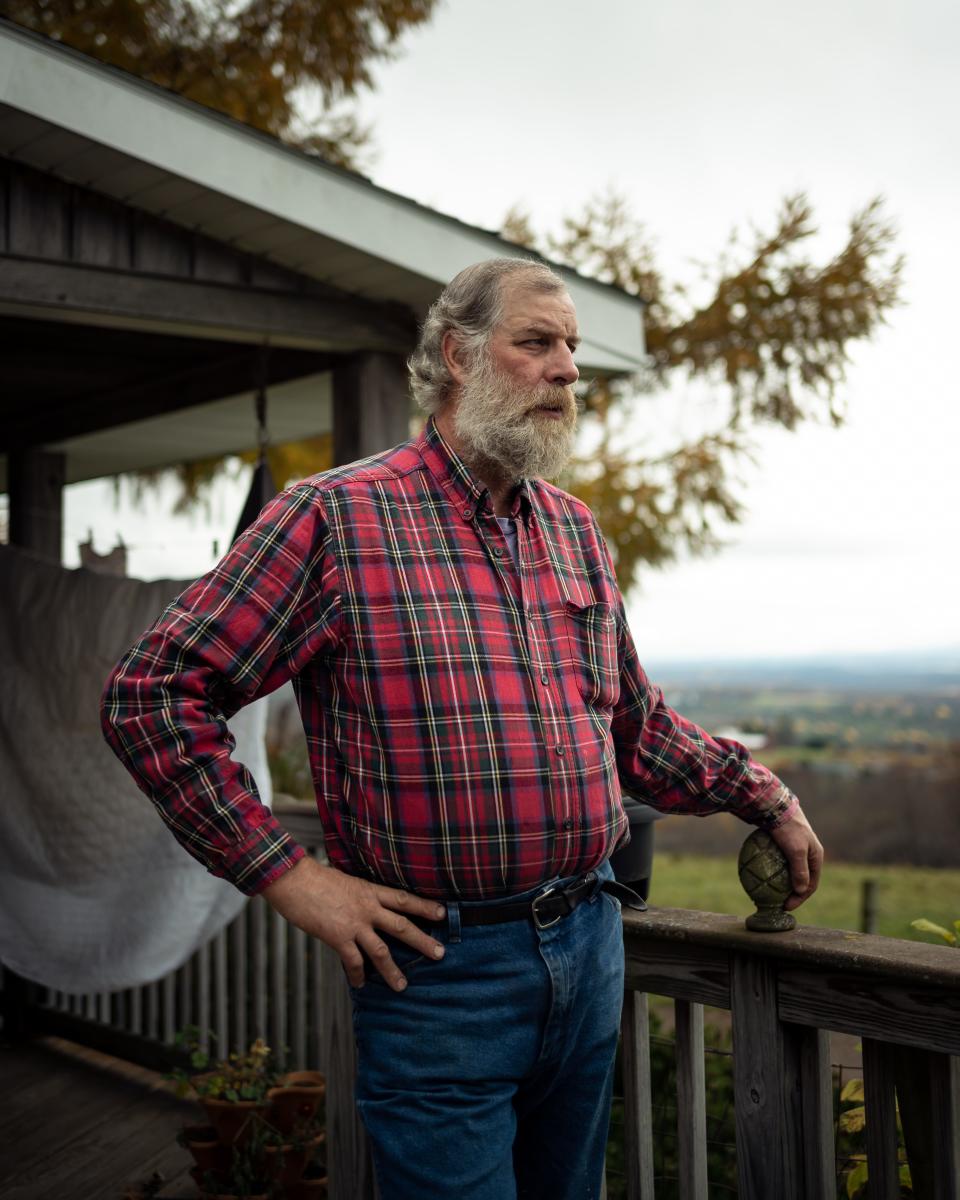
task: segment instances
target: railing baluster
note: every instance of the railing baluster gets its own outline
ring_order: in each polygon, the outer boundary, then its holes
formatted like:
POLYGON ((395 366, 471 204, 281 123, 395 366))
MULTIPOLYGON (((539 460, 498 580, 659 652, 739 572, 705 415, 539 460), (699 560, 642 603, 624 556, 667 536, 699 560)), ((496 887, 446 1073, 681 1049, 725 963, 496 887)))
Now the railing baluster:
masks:
POLYGON ((326 1116, 330 1200, 374 1200, 375 1188, 368 1142, 355 1105, 356 1052, 353 1037, 352 1004, 339 958, 332 949, 321 943, 320 952, 323 958, 323 1001, 326 1019, 323 1028, 324 1046, 322 1056, 327 1077, 326 1116))
MULTIPOLYGON (((162 1026, 163 1030, 162 1037, 165 1044, 172 1045, 178 1028, 176 1017, 176 976, 172 972, 163 979, 161 985, 162 1007, 163 1011, 162 1026)), ((183 1027, 183 1021, 179 1027, 183 1027)))
POLYGON ((834 1141, 832 1076, 829 1033, 818 1028, 784 1024, 782 1028, 784 1039, 784 1086, 787 1126, 797 1135, 787 1144, 792 1151, 799 1151, 799 1158, 788 1163, 788 1170, 799 1179, 798 1190, 805 1200, 836 1200, 836 1171, 834 1141))
POLYGON ((898 1141, 896 1125, 895 1080, 894 1064, 891 1047, 875 1039, 862 1038, 865 1108, 867 1159, 871 1200, 898 1200, 900 1193, 897 1153, 898 1141))
POLYGON ((321 951, 323 943, 314 938, 309 938, 309 959, 310 981, 309 997, 310 1001, 309 1016, 309 1055, 308 1068, 316 1069, 326 1074, 327 1066, 323 1059, 323 1040, 321 1032, 324 1027, 324 1011, 323 1001, 324 991, 322 977, 324 966, 321 951))
POLYGON ((960 1200, 960 1058, 929 1052, 929 1076, 933 1110, 932 1131, 932 1151, 934 1162, 934 1178, 935 1194, 947 1200, 960 1200))
POLYGON ((704 1017, 702 1005, 681 1000, 675 1000, 679 1192, 681 1200, 707 1200, 706 1107, 704 1045, 704 1017))
POLYGON ((291 931, 291 976, 290 1039, 292 1059, 292 1066, 297 1069, 306 1068, 307 1042, 307 944, 306 934, 300 929, 294 927, 291 931))
POLYGON ((804 1200, 793 1166, 802 1156, 793 1148, 799 1131, 789 1128, 785 1118, 783 1036, 777 1009, 776 965, 769 960, 746 954, 734 954, 731 964, 731 991, 737 1159, 740 1200, 804 1200))
POLYGON ((216 1034, 217 1057, 221 1058, 229 1054, 230 1046, 228 1015, 227 970, 227 936, 225 930, 221 930, 213 940, 214 974, 214 1007, 212 1015, 216 1034))
POLYGON ((286 942, 287 923, 277 911, 271 909, 269 916, 270 944, 269 948, 270 966, 270 1044, 276 1052, 277 1059, 281 1066, 285 1066, 288 1058, 287 1035, 286 973, 287 967, 286 942))
POLYGON ((159 1040, 159 992, 160 986, 158 982, 152 982, 144 987, 145 1001, 145 1028, 146 1036, 152 1040, 159 1040))
POLYGON ((128 990, 128 1005, 127 1022, 130 1033, 141 1035, 143 1031, 143 1018, 142 989, 138 986, 128 990))
POLYGON ((622 1021, 622 1047, 624 1106, 624 1133, 627 1200, 654 1200, 652 1103, 651 1098, 648 1000, 646 993, 630 990, 625 994, 622 1021))
POLYGON ((888 1051, 894 1065, 899 1111, 910 1169, 913 1194, 918 1197, 929 1196, 942 1200, 960 1200, 960 1059, 939 1053, 901 1046, 889 1046, 888 1051))
POLYGON ((231 977, 231 1004, 233 1023, 233 1048, 242 1053, 248 1045, 248 1017, 247 1013, 248 995, 247 966, 247 921, 250 905, 246 903, 230 927, 231 949, 230 971, 231 977))
POLYGON ((179 1011, 177 1024, 179 1029, 184 1029, 188 1026, 196 1025, 200 1023, 195 1017, 193 990, 194 958, 190 957, 180 968, 178 974, 178 1001, 179 1011))
POLYGON ((196 1022, 200 1030, 199 1041, 201 1049, 210 1053, 215 1057, 222 1056, 222 1047, 211 1047, 211 1020, 212 1016, 210 998, 210 943, 206 942, 200 947, 194 956, 196 967, 196 989, 197 1017, 196 1022))
POLYGON ((257 898, 250 903, 251 915, 251 941, 253 1004, 253 1037, 267 1039, 267 970, 265 940, 266 920, 269 909, 265 900, 257 898))

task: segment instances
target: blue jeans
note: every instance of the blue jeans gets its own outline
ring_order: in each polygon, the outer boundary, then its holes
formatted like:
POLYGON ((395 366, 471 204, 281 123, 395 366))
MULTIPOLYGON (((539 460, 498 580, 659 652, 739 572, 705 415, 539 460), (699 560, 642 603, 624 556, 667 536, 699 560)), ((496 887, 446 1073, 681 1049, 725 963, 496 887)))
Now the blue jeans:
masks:
MULTIPOLYGON (((623 989, 623 944, 619 902, 600 890, 557 924, 539 932, 530 919, 483 926, 460 926, 460 914, 468 905, 448 904, 448 921, 430 930, 447 948, 440 963, 420 956, 402 943, 387 938, 409 985, 403 993, 395 993, 370 969, 364 988, 352 990, 359 1061, 357 1086, 358 1108, 370 1137, 381 1200, 594 1200, 600 1193, 623 989)), ((612 877, 606 863, 598 872, 601 879, 612 877)))

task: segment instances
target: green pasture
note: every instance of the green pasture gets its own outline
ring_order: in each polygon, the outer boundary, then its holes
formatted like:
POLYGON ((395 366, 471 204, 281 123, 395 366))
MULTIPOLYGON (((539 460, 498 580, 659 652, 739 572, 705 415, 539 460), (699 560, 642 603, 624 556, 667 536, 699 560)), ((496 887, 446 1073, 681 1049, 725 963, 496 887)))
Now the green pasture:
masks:
MULTIPOLYGON (((887 936, 910 938, 944 944, 937 936, 921 935, 910 928, 910 920, 923 916, 949 929, 960 916, 960 871, 908 866, 880 866, 829 862, 825 867, 817 894, 794 913, 802 924, 856 931, 860 928, 862 882, 868 878, 876 881, 877 932, 887 936)), ((745 916, 753 910, 738 881, 735 859, 660 852, 655 855, 650 896, 651 905, 694 909, 745 916)))

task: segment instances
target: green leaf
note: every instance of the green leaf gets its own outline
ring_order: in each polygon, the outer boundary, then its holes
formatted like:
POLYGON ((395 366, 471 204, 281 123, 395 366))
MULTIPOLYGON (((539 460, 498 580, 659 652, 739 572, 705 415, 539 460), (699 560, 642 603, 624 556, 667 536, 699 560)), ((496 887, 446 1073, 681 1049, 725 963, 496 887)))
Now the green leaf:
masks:
POLYGON ((209 1062, 209 1057, 204 1051, 196 1050, 191 1054, 190 1059, 191 1066, 195 1069, 200 1070, 207 1066, 209 1062))
POLYGON ((853 1133, 862 1131, 865 1126, 865 1107, 861 1104, 844 1112, 840 1115, 838 1123, 841 1130, 848 1133, 853 1133))
POLYGON ((852 1200, 860 1194, 867 1183, 868 1176, 867 1165, 865 1161, 857 1165, 847 1176, 846 1181, 846 1191, 848 1200, 852 1200))
POLYGON ((844 1101, 857 1101, 861 1103, 864 1101, 864 1089, 863 1080, 859 1078, 853 1078, 846 1084, 841 1092, 840 1099, 844 1101))
POLYGON ((911 921, 911 927, 923 932, 936 934, 949 944, 954 945, 957 943, 957 935, 951 932, 945 928, 925 918, 921 918, 911 921))

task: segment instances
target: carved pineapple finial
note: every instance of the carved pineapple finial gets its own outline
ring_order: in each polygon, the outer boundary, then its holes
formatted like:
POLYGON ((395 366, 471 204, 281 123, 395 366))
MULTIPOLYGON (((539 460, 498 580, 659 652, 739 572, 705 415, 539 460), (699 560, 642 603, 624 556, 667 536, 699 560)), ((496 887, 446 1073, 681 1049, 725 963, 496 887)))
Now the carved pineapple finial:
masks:
POLYGON ((761 932, 781 932, 793 930, 797 924, 793 915, 784 911, 784 905, 792 891, 789 868, 785 856, 769 833, 758 828, 744 842, 739 855, 738 870, 740 881, 752 903, 756 904, 757 912, 746 918, 746 926, 749 930, 761 932))

